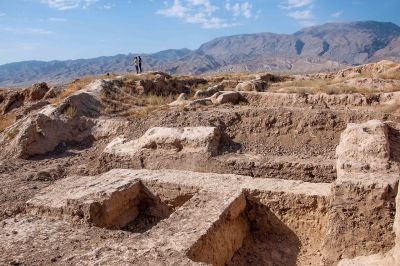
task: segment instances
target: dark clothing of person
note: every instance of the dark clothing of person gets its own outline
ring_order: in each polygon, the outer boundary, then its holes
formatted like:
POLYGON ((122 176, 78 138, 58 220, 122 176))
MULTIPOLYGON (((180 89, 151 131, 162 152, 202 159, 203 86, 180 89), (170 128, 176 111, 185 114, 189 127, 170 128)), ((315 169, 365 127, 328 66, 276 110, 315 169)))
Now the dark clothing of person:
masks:
POLYGON ((142 74, 142 60, 140 56, 139 56, 138 60, 139 59, 138 61, 140 74, 141 72, 142 74))
POLYGON ((139 66, 135 65, 137 75, 139 72, 139 66))

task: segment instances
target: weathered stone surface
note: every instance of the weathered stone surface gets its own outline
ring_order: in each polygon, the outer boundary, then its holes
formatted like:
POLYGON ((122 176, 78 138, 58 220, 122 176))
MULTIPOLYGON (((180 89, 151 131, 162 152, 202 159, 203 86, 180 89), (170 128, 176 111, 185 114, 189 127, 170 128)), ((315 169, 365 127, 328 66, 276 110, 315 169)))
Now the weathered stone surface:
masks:
POLYGON ((203 91, 202 90, 196 91, 195 95, 194 96, 195 99, 204 98, 209 97, 220 91, 222 91, 224 90, 224 86, 220 84, 217 84, 217 85, 207 88, 207 90, 203 91))
POLYGON ((393 227, 396 235, 396 243, 393 253, 394 260, 397 265, 400 265, 400 207, 399 209, 400 203, 400 193, 398 193, 396 199, 396 207, 397 207, 394 225, 393 227))
POLYGON ((47 92, 44 97, 44 99, 51 99, 56 97, 62 93, 67 87, 66 85, 58 85, 51 87, 47 92))
MULTIPOLYGON (((172 213, 144 234, 135 234, 125 238, 121 232, 118 239, 105 239, 96 244, 100 247, 116 247, 123 237, 126 250, 109 248, 99 253, 95 261, 104 264, 123 264, 144 261, 154 264, 167 260, 176 265, 190 265, 195 262, 216 265, 234 264, 254 259, 259 263, 264 264, 269 261, 290 263, 297 262, 301 265, 319 262, 320 256, 317 249, 324 231, 327 201, 330 185, 280 180, 259 180, 243 176, 208 174, 174 171, 123 170, 117 169, 96 177, 72 177, 62 180, 43 190, 26 204, 29 213, 43 217, 61 218, 76 223, 81 222, 114 229, 118 228, 127 217, 133 218, 137 212, 131 206, 137 202, 137 189, 149 191, 162 206, 168 201, 177 207, 172 213), (179 197, 190 194, 183 205, 174 203, 179 197), (179 193, 173 198, 164 196, 172 192, 179 193), (257 244, 251 239, 260 238, 257 244), (251 249, 252 245, 256 245, 257 249, 251 249), (279 244, 274 240, 280 238, 279 244)), ((8 254, 10 244, 20 241, 29 245, 31 236, 36 231, 28 230, 33 226, 41 231, 41 236, 38 240, 43 247, 61 245, 77 237, 76 230, 85 235, 96 229, 77 227, 67 234, 61 234, 70 230, 69 226, 56 221, 48 220, 47 224, 33 218, 22 223, 8 221, 3 229, 6 233, 17 225, 24 233, 14 234, 7 239, 3 254, 8 254), (49 226, 55 229, 49 231, 49 226)), ((68 257, 80 254, 79 259, 80 263, 93 262, 93 258, 88 254, 85 246, 67 250, 68 257)), ((89 237, 89 245, 95 245, 96 237, 89 237)), ((27 249, 23 243, 21 250, 27 249)), ((155 208, 157 212, 161 209, 155 208)))
POLYGON ((309 94, 274 92, 264 92, 240 91, 241 95, 253 106, 257 106, 261 107, 265 106, 270 107, 278 107, 282 106, 289 107, 298 107, 302 108, 307 107, 320 107, 334 109, 345 109, 346 107, 359 106, 375 106, 392 104, 398 101, 400 97, 399 92, 387 93, 382 93, 372 97, 368 97, 359 93, 331 95, 324 93, 309 94))
POLYGON ((180 97, 175 101, 169 104, 169 106, 187 106, 210 105, 214 104, 215 105, 228 103, 237 104, 241 101, 243 100, 240 93, 239 92, 229 91, 217 91, 217 92, 213 94, 208 93, 196 93, 195 98, 194 100, 189 100, 186 98, 182 98, 180 97), (204 98, 202 97, 207 97, 208 98, 204 98))
POLYGON ((58 217, 69 221, 81 223, 87 223, 102 227, 113 229, 120 229, 127 225, 136 219, 138 215, 145 211, 154 217, 167 217, 169 214, 168 206, 162 204, 159 198, 153 195, 138 179, 132 178, 123 178, 116 176, 110 176, 104 175, 95 179, 70 177, 60 181, 55 185, 48 189, 44 190, 34 198, 27 202, 27 211, 31 214, 38 215, 44 217, 58 217))
POLYGON ((171 103, 167 104, 170 106, 183 106, 187 105, 190 101, 188 99, 188 95, 185 93, 181 93, 177 99, 171 103))
POLYGON ((223 89, 229 91, 234 90, 234 88, 241 82, 237 80, 232 80, 226 79, 224 80, 218 84, 224 87, 223 88, 223 89))
POLYGON ((349 124, 346 130, 342 133, 337 150, 337 180, 332 187, 332 194, 327 235, 323 248, 324 260, 328 265, 343 259, 349 259, 360 256, 372 255, 379 252, 388 252, 394 245, 395 235, 393 231, 393 225, 396 208, 395 200, 398 188, 399 176, 395 163, 391 158, 388 126, 380 121, 375 120, 360 124, 349 124))
POLYGON ((213 103, 216 104, 221 104, 230 103, 235 104, 239 103, 242 98, 241 97, 240 93, 236 92, 217 92, 210 98, 213 103))
POLYGON ((338 264, 340 266, 370 266, 393 265, 400 265, 400 211, 398 207, 400 204, 400 193, 397 193, 396 202, 397 209, 393 226, 393 232, 396 236, 395 244, 394 248, 389 251, 385 253, 381 251, 378 253, 368 256, 361 256, 351 259, 345 259, 341 260, 338 264))
POLYGON ((5 99, 2 101, 4 102, 2 105, 2 113, 4 114, 8 113, 14 109, 15 109, 22 106, 24 102, 25 97, 23 93, 21 92, 13 92, 5 96, 5 99))
POLYGON ((238 84, 235 89, 235 91, 248 91, 261 92, 265 91, 266 87, 266 83, 262 80, 261 79, 257 79, 257 80, 246 81, 238 84))
POLYGON ((9 157, 13 157, 28 158, 32 156, 44 154, 54 150, 60 143, 71 141, 79 142, 91 137, 91 129, 94 123, 91 119, 99 115, 101 104, 97 98, 103 87, 103 81, 96 81, 88 86, 85 90, 80 91, 67 98, 58 106, 47 105, 42 108, 35 114, 29 115, 21 119, 0 134, 0 144, 5 147, 0 153, 0 157, 4 158, 9 157))
POLYGON ((378 171, 383 173, 389 171, 392 166, 390 160, 390 149, 388 137, 388 126, 382 122, 377 120, 372 120, 362 124, 348 124, 347 129, 341 134, 340 143, 336 149, 338 178, 340 178, 348 173, 355 172, 365 172, 378 171))
POLYGON ((359 256, 371 255, 376 253, 389 251, 394 245, 393 221, 396 210, 395 201, 398 183, 395 177, 392 183, 387 182, 365 181, 357 181, 358 177, 349 175, 346 181, 336 182, 332 188, 332 194, 331 203, 329 209, 330 214, 327 235, 323 248, 323 252, 326 263, 330 264, 344 258, 353 258, 359 256))
POLYGON ((136 218, 139 213, 138 207, 141 187, 140 183, 136 180, 121 180, 115 179, 111 181, 107 179, 94 180, 84 179, 68 178, 63 180, 49 190, 45 190, 35 197, 27 202, 27 209, 29 213, 40 216, 64 218, 71 221, 77 221, 95 224, 100 227, 115 228, 121 228, 136 218))
POLYGON ((44 83, 38 83, 33 85, 30 91, 29 95, 29 99, 32 101, 37 101, 43 99, 46 94, 49 90, 49 88, 47 84, 43 82, 44 83))
POLYGON ((213 127, 175 128, 165 128, 158 127, 150 129, 139 139, 127 142, 124 138, 118 138, 111 142, 105 149, 105 153, 114 154, 122 154, 133 155, 145 150, 163 150, 167 152, 197 153, 210 154, 214 154, 218 152, 218 147, 220 139, 220 133, 218 129, 213 127))

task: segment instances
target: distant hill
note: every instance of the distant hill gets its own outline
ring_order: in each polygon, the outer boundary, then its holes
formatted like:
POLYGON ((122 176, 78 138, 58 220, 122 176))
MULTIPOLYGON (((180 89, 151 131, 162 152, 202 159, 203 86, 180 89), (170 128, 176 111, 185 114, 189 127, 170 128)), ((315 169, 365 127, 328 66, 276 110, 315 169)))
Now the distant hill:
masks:
MULTIPOLYGON (((0 87, 15 86, 26 86, 36 82, 43 81, 53 83, 63 83, 84 76, 101 74, 109 72, 114 73, 126 72, 133 71, 133 57, 137 55, 132 54, 126 55, 122 55, 100 57, 91 59, 85 59, 61 61, 52 61, 48 62, 38 61, 28 61, 12 63, 0 66, 0 87)), ((152 55, 141 55, 145 64, 145 68, 155 70, 161 69, 163 65, 176 60, 192 52, 190 49, 183 49, 179 50, 168 50, 156 53, 152 55)))
MULTIPOLYGON (((339 69, 346 65, 358 65, 378 61, 383 59, 400 60, 400 27, 392 23, 371 21, 361 22, 331 23, 303 29, 291 35, 270 33, 248 34, 217 38, 200 46, 197 50, 192 51, 188 49, 168 50, 142 56, 145 70, 162 70, 174 74, 198 74, 210 72, 247 71, 312 72, 339 69)), ((87 59, 45 62, 31 61, 13 63, 0 66, 0 86, 22 86, 41 81, 56 83, 68 81, 82 76, 100 74, 108 72, 123 72, 132 71, 132 59, 134 54, 87 59)))

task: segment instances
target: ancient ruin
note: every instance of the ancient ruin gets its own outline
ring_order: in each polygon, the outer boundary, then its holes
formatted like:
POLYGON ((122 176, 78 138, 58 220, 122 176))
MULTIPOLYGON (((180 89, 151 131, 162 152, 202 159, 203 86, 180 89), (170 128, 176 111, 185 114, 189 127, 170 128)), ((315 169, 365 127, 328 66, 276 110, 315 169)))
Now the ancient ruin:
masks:
POLYGON ((191 77, 174 77, 158 72, 90 80, 83 85, 81 80, 60 88, 40 84, 19 93, 2 91, 0 105, 4 118, 14 117, 0 134, 1 209, 0 214, 0 264, 9 265, 319 265, 400 265, 400 196, 398 192, 400 151, 399 93, 386 84, 397 84, 395 79, 382 78, 383 74, 394 69, 393 63, 384 62, 338 72, 296 76, 279 76, 270 74, 191 77), (364 70, 371 74, 368 82, 380 88, 372 92, 359 90, 332 92, 332 87, 344 88, 349 80, 360 78, 364 70))

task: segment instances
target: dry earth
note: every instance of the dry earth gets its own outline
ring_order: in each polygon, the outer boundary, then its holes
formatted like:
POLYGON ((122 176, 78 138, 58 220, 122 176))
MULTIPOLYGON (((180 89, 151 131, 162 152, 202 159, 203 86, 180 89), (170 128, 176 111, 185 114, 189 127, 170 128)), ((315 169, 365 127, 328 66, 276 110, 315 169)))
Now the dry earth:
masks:
POLYGON ((296 76, 276 76, 269 74, 237 74, 194 77, 174 77, 158 72, 134 75, 85 78, 63 86, 40 84, 22 90, 4 90, 0 92, 1 131, 0 136, 0 265, 316 265, 400 265, 400 196, 398 192, 400 151, 399 80, 399 65, 384 60, 378 63, 331 73, 296 76))

